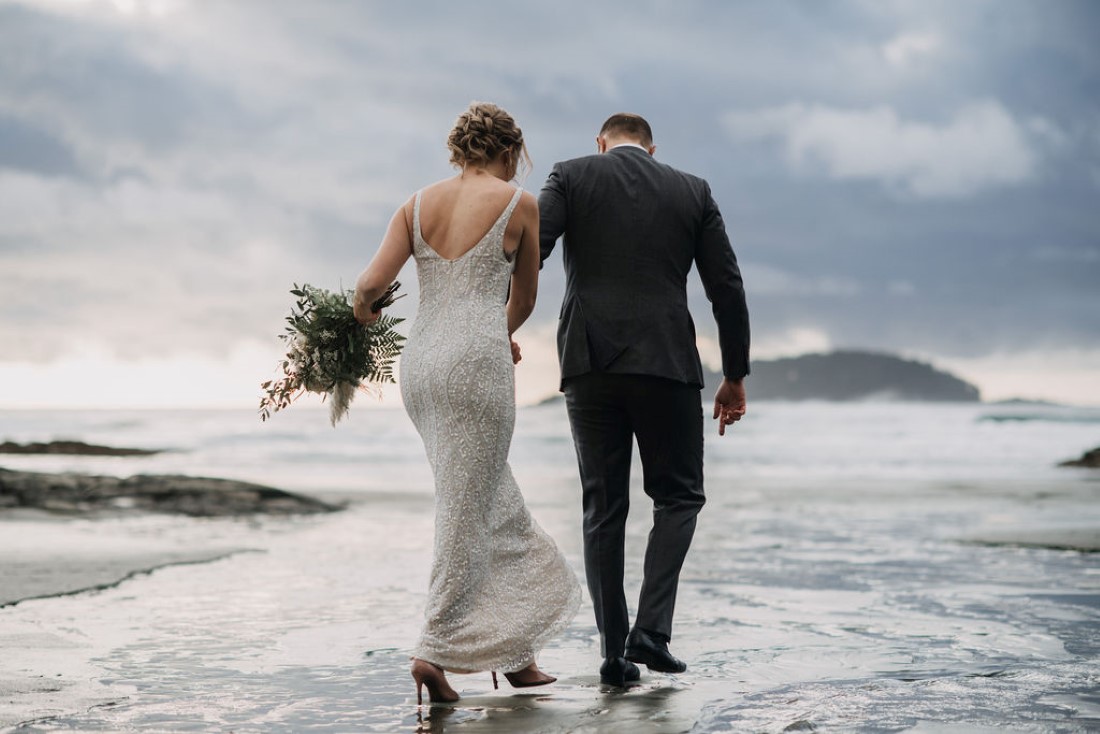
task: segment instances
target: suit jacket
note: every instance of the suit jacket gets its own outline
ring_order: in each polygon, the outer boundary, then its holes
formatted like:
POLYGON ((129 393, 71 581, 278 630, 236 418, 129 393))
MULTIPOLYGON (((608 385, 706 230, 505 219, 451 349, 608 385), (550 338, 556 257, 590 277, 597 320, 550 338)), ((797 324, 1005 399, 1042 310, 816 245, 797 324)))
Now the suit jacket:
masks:
POLYGON ((557 335, 562 380, 592 371, 658 376, 703 387, 703 373, 695 341, 695 329, 687 304, 686 281, 694 262, 717 321, 724 376, 735 380, 749 373, 749 323, 741 274, 709 185, 702 179, 659 162, 639 147, 624 146, 599 154, 557 163, 539 196, 541 260, 546 259, 562 236, 566 286, 557 335))

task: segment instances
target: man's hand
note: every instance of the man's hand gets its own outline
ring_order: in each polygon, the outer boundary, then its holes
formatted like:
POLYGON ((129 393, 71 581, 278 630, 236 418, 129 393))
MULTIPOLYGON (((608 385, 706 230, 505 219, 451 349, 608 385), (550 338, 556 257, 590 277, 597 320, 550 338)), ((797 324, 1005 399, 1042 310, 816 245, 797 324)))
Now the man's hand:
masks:
POLYGON ((510 343, 512 360, 514 365, 521 361, 521 352, 520 347, 515 341, 510 338, 510 343))
POLYGON ((743 417, 746 411, 746 397, 743 379, 733 380, 724 378, 715 395, 713 418, 718 420, 718 431, 720 436, 724 436, 726 426, 731 424, 743 417))

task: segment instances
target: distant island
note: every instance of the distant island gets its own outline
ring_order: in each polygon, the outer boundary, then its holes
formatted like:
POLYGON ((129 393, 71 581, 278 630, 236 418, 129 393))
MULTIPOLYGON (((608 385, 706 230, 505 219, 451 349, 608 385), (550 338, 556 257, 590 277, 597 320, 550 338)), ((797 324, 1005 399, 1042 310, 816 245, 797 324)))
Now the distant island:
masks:
MULTIPOLYGON (((980 402, 980 391, 976 386, 924 362, 904 359, 890 354, 857 350, 840 350, 828 353, 819 353, 769 360, 752 360, 751 373, 746 379, 749 401, 771 400, 980 402)), ((704 369, 705 386, 703 394, 707 400, 711 399, 721 380, 721 373, 704 369)), ((563 399, 559 392, 544 399, 538 405, 557 403, 563 399)))
POLYGON ((20 454, 33 455, 37 454, 60 455, 108 456, 116 457, 133 456, 150 456, 163 452, 159 449, 147 449, 112 447, 86 443, 82 441, 68 440, 55 440, 48 442, 38 442, 21 444, 10 441, 0 442, 0 454, 20 454))
MULTIPOLYGON (((745 380, 751 400, 899 401, 980 402, 980 391, 976 386, 923 362, 904 359, 890 354, 853 350, 838 351, 769 360, 754 360, 751 364, 751 374, 745 380)), ((705 394, 712 394, 721 380, 720 372, 707 372, 705 394)))

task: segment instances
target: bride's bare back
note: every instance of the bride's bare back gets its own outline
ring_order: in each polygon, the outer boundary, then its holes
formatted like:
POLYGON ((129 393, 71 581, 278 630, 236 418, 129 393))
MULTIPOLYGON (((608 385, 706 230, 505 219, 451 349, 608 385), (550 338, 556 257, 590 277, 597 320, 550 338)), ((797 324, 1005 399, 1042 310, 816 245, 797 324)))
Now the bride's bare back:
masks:
MULTIPOLYGON (((420 213, 421 234, 426 243, 441 257, 452 260, 462 257, 483 239, 507 205, 516 191, 511 185, 494 176, 479 172, 468 172, 460 176, 444 180, 423 189, 420 213)), ((519 245, 523 222, 516 219, 510 221, 505 231, 503 246, 506 257, 511 259, 519 245)))
MULTIPOLYGON (((469 167, 457 176, 434 183, 412 197, 394 213, 382 243, 372 262, 358 279, 355 300, 356 319, 368 324, 379 315, 368 308, 382 293, 413 253, 414 201, 420 196, 420 237, 440 257, 454 262, 482 242, 517 191, 507 180, 509 174, 497 163, 484 167, 469 167)), ((506 308, 509 334, 513 333, 532 312, 536 298, 539 265, 538 216, 537 200, 528 192, 521 192, 513 216, 508 220, 500 245, 504 257, 515 264, 506 308)))

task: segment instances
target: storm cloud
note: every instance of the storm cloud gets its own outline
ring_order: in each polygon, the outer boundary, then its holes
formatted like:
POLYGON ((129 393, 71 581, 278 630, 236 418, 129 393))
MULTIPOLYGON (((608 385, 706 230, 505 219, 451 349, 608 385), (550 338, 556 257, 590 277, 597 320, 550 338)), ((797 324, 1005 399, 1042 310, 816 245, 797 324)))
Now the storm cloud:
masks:
MULTIPOLYGON (((1062 358, 1100 368, 1100 216, 1100 8, 1086 0, 1039 3, 1011 0, 956 2, 561 2, 539 7, 490 3, 193 2, 186 0, 0 0, 0 334, 0 363, 55 364, 89 348, 129 361, 174 357, 218 360, 241 344, 268 344, 279 330, 291 282, 349 286, 375 250, 391 214, 417 187, 451 174, 443 141, 454 117, 473 99, 489 99, 510 110, 522 126, 536 166, 523 185, 536 191, 554 161, 594 152, 594 135, 605 116, 624 109, 644 114, 654 126, 658 159, 707 178, 721 207, 745 276, 758 356, 777 356, 808 348, 857 347, 896 351, 946 364, 994 365, 1007 355, 1054 370, 1062 358)), ((549 339, 564 286, 557 255, 544 272, 531 338, 549 339)), ((703 343, 713 332, 698 282, 690 294, 703 343)), ((399 305, 405 317, 416 311, 412 265, 401 277, 412 294, 399 305)))

